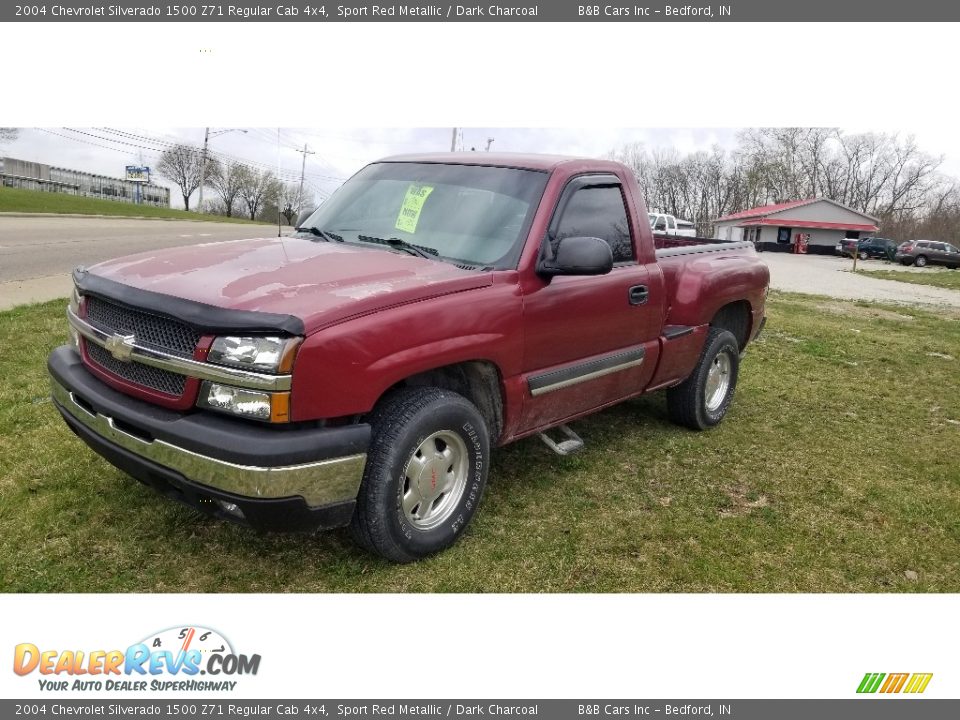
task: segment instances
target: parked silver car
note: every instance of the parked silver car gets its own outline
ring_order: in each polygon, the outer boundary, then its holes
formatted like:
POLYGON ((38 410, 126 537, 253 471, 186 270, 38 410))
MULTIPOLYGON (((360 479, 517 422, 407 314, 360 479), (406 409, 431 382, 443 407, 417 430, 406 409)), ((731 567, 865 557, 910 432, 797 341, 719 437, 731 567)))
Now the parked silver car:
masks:
POLYGON ((952 269, 960 268, 960 249, 949 243, 927 240, 918 240, 901 244, 897 249, 895 259, 905 265, 914 265, 918 267, 923 267, 929 264, 940 264, 952 269))

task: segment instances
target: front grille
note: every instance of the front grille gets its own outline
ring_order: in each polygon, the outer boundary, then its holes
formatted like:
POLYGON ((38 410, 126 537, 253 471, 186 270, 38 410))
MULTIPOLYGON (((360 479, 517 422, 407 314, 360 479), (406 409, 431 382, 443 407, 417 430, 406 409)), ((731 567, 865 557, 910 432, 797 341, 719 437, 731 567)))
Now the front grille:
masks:
POLYGON ((87 354, 92 361, 109 372, 129 382, 177 397, 182 396, 185 389, 186 377, 182 375, 146 365, 136 362, 125 362, 117 360, 105 349, 91 342, 86 342, 87 354))
POLYGON ((192 358, 201 334, 190 326, 178 321, 166 318, 88 295, 86 303, 86 318, 88 322, 109 333, 118 333, 122 335, 135 335, 137 344, 149 347, 186 358, 192 358))
MULTIPOLYGON (((86 296, 86 321, 109 334, 134 335, 138 345, 186 358, 192 358, 201 334, 187 324, 93 296, 86 296)), ((134 361, 124 362, 117 360, 105 349, 91 342, 86 342, 86 348, 89 359, 107 371, 129 382, 177 397, 184 395, 186 376, 145 365, 134 361)))

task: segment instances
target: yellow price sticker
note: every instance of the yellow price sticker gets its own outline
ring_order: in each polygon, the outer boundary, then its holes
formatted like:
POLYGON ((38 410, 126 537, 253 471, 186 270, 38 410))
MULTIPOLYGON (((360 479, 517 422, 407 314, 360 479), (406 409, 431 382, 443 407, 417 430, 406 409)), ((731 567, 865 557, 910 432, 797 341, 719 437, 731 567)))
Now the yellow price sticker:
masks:
POLYGON ((410 184, 408 188, 395 224, 396 229, 412 234, 415 233, 422 209, 424 204, 434 188, 430 186, 415 184, 410 184))

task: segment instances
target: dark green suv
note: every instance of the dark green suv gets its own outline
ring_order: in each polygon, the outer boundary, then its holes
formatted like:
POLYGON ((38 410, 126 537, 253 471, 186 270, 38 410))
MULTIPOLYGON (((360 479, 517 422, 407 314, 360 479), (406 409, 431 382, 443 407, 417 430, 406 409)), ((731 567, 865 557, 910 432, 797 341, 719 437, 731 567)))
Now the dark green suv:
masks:
POLYGON ((897 243, 891 239, 875 237, 869 237, 857 240, 844 239, 838 247, 841 253, 852 257, 855 252, 862 261, 870 258, 892 260, 896 253, 897 243))

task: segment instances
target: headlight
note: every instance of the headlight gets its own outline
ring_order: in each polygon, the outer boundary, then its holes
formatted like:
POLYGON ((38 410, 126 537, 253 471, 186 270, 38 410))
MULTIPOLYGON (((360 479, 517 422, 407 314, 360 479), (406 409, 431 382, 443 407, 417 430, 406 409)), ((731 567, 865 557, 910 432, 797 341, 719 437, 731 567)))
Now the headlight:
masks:
POLYGON ((251 370, 258 370, 273 373, 288 373, 292 367, 296 349, 300 342, 301 338, 287 338, 264 336, 225 336, 215 338, 208 354, 208 362, 251 370))
POLYGON ((198 406, 212 409, 247 418, 277 423, 289 422, 289 392, 271 393, 245 389, 213 382, 205 381, 201 386, 198 402, 198 406))

